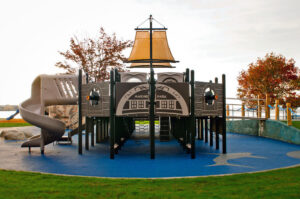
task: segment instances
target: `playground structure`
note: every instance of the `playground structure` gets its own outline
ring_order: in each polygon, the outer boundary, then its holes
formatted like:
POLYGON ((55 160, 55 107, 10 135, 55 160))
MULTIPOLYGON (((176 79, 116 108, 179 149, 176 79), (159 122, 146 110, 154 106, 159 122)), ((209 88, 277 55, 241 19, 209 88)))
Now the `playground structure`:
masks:
MULTIPOLYGON (((151 120, 159 120, 160 124, 159 137, 161 142, 170 140, 171 136, 178 140, 184 149, 191 153, 191 158, 195 158, 195 142, 196 134, 198 133, 198 139, 203 139, 208 143, 208 120, 210 120, 210 145, 213 146, 213 133, 215 138, 216 148, 219 149, 219 135, 222 134, 223 153, 226 153, 225 109, 224 105, 225 89, 225 76, 224 74, 222 84, 218 83, 217 77, 215 82, 194 82, 194 72, 187 69, 185 73, 158 73, 158 79, 155 85, 155 100, 156 104, 153 108, 155 113, 153 118, 149 118, 149 92, 149 83, 146 78, 147 73, 120 73, 116 70, 112 70, 110 74, 110 82, 89 83, 81 84, 82 76, 82 72, 79 71, 79 133, 78 148, 80 155, 82 152, 82 117, 86 117, 85 142, 85 149, 89 151, 90 139, 92 147, 95 143, 94 137, 96 137, 96 143, 109 138, 110 142, 110 158, 114 158, 125 142, 135 130, 135 120, 141 120, 147 118, 150 120, 150 131, 156 127, 151 127, 151 120), (177 76, 180 82, 169 81, 170 76, 177 76), (131 82, 129 76, 139 80, 136 82, 131 82), (196 127, 198 124, 198 132, 196 133, 196 127), (96 124, 96 133, 94 130, 96 124)), ((151 158, 155 157, 154 133, 149 135, 151 158)))
POLYGON ((285 108, 284 107, 284 106, 279 104, 279 99, 275 100, 275 104, 272 106, 270 102, 271 101, 269 95, 267 94, 265 99, 261 99, 260 100, 259 95, 257 99, 253 98, 225 98, 229 101, 239 102, 241 103, 228 103, 227 101, 226 108, 226 113, 227 119, 255 119, 264 120, 268 119, 273 118, 276 120, 287 120, 287 123, 290 127, 292 124, 292 120, 297 120, 300 116, 296 114, 298 113, 297 112, 292 110, 291 105, 290 103, 286 103, 285 108), (246 107, 247 103, 252 103, 251 107, 246 107), (272 109, 274 114, 272 116, 272 109))
POLYGON ((71 105, 78 104, 78 127, 70 134, 78 133, 78 153, 82 155, 83 137, 83 131, 85 127, 85 149, 87 150, 96 143, 109 140, 110 146, 110 158, 113 159, 125 142, 132 134, 136 127, 135 120, 149 120, 150 159, 155 159, 155 119, 160 121, 159 137, 160 141, 168 141, 172 138, 176 139, 187 152, 191 154, 191 158, 195 159, 195 141, 196 137, 207 142, 210 136, 210 146, 213 146, 213 138, 215 138, 215 147, 219 150, 220 134, 222 138, 222 152, 226 154, 226 140, 225 75, 222 75, 222 83, 218 83, 218 78, 213 82, 205 82, 195 81, 195 75, 193 70, 186 69, 186 71, 181 73, 170 72, 158 73, 155 81, 153 68, 173 68, 170 63, 176 63, 167 43, 166 28, 152 28, 153 17, 149 15, 150 28, 136 28, 136 36, 134 45, 128 61, 132 68, 150 68, 150 73, 143 73, 131 72, 121 73, 114 69, 110 70, 110 81, 98 82, 90 82, 88 76, 84 77, 81 70, 79 70, 78 77, 74 75, 57 75, 53 76, 41 75, 33 81, 31 98, 20 104, 19 109, 24 120, 42 129, 41 134, 22 144, 22 147, 40 147, 42 155, 44 151, 44 146, 54 141, 67 140, 63 135, 65 131, 65 124, 59 120, 45 116, 45 107, 52 105, 71 105), (85 125, 82 123, 85 116, 85 125))
MULTIPOLYGON (((22 144, 22 147, 40 147, 43 154, 45 145, 57 141, 64 140, 65 124, 57 119, 51 118, 45 115, 45 107, 52 105, 72 105, 78 103, 79 109, 79 130, 75 128, 75 133, 79 132, 79 142, 78 151, 82 154, 82 133, 83 127, 82 120, 82 116, 86 116, 85 141, 85 148, 89 150, 89 137, 91 134, 91 145, 94 146, 96 136, 96 144, 109 139, 111 150, 110 157, 113 158, 120 148, 133 132, 135 128, 134 120, 148 118, 149 104, 148 106, 149 92, 149 85, 146 78, 147 73, 120 73, 112 69, 110 82, 88 83, 82 84, 83 77, 81 71, 79 71, 79 77, 72 75, 40 75, 33 81, 31 98, 20 104, 19 108, 23 119, 32 124, 42 129, 41 135, 34 137, 22 144), (141 81, 139 82, 130 82, 131 76, 141 81), (96 134, 94 131, 96 125, 96 134)), ((225 88, 225 75, 222 76, 223 81, 221 85, 215 78, 215 83, 194 81, 194 72, 187 69, 185 73, 158 73, 158 79, 156 85, 156 102, 154 119, 160 119, 160 141, 168 141, 172 136, 178 140, 185 150, 191 153, 191 157, 195 158, 195 141, 196 135, 198 132, 198 139, 204 139, 207 143, 210 135, 210 144, 212 147, 213 141, 213 132, 215 132, 216 148, 219 149, 219 135, 222 134, 223 152, 226 153, 226 131, 224 130, 225 112, 224 106, 225 88), (170 80, 170 76, 175 77, 182 82, 174 82, 177 79, 172 79, 173 82, 167 82, 170 80), (210 127, 211 131, 208 131, 208 119, 210 127), (196 133, 196 124, 198 130, 196 133)), ((155 149, 151 144, 151 152, 154 153, 155 149)), ((154 143, 154 138, 150 137, 154 143)))
POLYGON ((153 17, 150 14, 149 21, 149 28, 136 28, 136 35, 134 44, 128 61, 131 65, 130 68, 150 68, 150 73, 120 73, 116 70, 110 70, 110 82, 103 82, 91 83, 87 81, 85 85, 82 85, 82 70, 79 71, 79 105, 78 152, 82 155, 82 116, 86 117, 85 149, 89 150, 89 134, 92 134, 91 145, 94 146, 94 125, 96 122, 96 142, 108 138, 108 132, 109 130, 110 150, 110 158, 113 159, 115 155, 134 131, 135 127, 135 120, 148 117, 149 123, 150 153, 151 160, 155 158, 155 120, 159 119, 160 123, 160 129, 159 133, 160 141, 168 141, 171 135, 191 154, 191 158, 195 158, 195 148, 196 126, 198 122, 198 136, 200 140, 204 138, 207 143, 208 133, 208 118, 210 121, 210 145, 212 146, 213 129, 214 129, 216 141, 216 148, 219 149, 219 134, 222 134, 222 139, 223 153, 226 153, 226 131, 225 98, 225 75, 222 76, 222 84, 218 83, 217 77, 214 83, 210 82, 195 82, 194 77, 194 71, 187 69, 185 73, 157 73, 157 80, 154 79, 154 72, 153 68, 172 68, 171 64, 176 62, 169 48, 166 35, 166 28, 152 28, 153 17), (205 136, 203 136, 203 120, 205 123, 205 136))

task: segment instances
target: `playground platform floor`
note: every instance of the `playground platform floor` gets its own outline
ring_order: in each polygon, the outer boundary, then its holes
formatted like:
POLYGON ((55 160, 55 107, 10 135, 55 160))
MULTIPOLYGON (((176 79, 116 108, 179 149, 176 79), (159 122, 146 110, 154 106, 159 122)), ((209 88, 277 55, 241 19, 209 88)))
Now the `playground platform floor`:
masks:
MULTIPOLYGON (((83 155, 79 155, 77 150, 77 136, 73 136, 73 145, 66 145, 50 144, 46 146, 45 155, 41 155, 39 148, 32 148, 32 152, 28 153, 28 148, 20 148, 22 141, 8 141, 0 140, 0 168, 4 169, 41 172, 49 173, 73 175, 105 177, 148 178, 177 177, 218 175, 259 171, 287 167, 296 165, 300 165, 300 146, 265 138, 244 135, 231 133, 227 134, 227 154, 222 154, 220 150, 215 150, 215 145, 212 147, 200 140, 196 140, 196 159, 190 159, 190 155, 185 152, 176 140, 172 140, 168 142, 161 142, 156 139, 156 159, 151 161, 149 151, 149 141, 144 139, 129 139, 116 156, 114 160, 109 159, 109 143, 96 144, 87 151, 83 148, 83 155)), ((34 127, 23 127, 36 132, 39 131, 34 127)))

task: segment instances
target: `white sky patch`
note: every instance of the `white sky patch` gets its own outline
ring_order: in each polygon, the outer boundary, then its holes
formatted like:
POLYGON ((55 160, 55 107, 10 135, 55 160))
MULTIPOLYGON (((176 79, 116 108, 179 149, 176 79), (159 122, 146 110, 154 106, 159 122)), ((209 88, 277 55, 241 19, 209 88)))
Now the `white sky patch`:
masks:
MULTIPOLYGON (((223 73, 227 74, 227 96, 235 97, 237 86, 236 78, 240 71, 247 68, 248 64, 270 52, 280 53, 289 58, 294 58, 297 62, 300 58, 299 46, 300 42, 300 1, 294 0, 237 1, 231 0, 199 0, 179 1, 174 0, 160 1, 132 0, 124 1, 120 0, 104 1, 95 0, 77 1, 61 1, 57 0, 47 1, 30 0, 24 1, 11 0, 0 2, 0 104, 18 104, 30 96, 31 83, 38 74, 53 74, 63 71, 53 66, 58 61, 64 60, 57 52, 68 49, 70 37, 75 35, 81 38, 87 36, 95 37, 101 25, 109 33, 116 32, 118 38, 134 40, 135 33, 134 28, 147 18, 150 14, 168 28, 168 39, 171 50, 176 60, 180 61, 173 70, 182 72, 188 67, 195 70, 196 80, 203 81, 213 80, 217 76, 220 80, 223 73)), ((167 69, 156 69, 157 73, 167 69)), ((128 56, 130 51, 125 52, 128 56)))

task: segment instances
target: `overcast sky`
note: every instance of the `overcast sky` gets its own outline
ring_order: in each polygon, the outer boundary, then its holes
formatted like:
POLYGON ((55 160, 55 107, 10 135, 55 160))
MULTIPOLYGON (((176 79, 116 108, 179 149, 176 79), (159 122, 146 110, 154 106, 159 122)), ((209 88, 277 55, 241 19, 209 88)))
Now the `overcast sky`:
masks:
POLYGON ((150 14, 168 28, 167 34, 170 47, 175 59, 180 61, 173 70, 182 72, 188 67, 195 70, 196 80, 201 81, 208 81, 225 73, 227 78, 227 97, 236 97, 237 82, 236 77, 242 69, 247 69, 248 64, 270 52, 280 53, 288 58, 294 58, 298 67, 300 60, 300 0, 253 0, 249 1, 241 0, 187 0, 183 1, 169 0, 93 0, 75 1, 53 0, 49 1, 33 0, 20 1, 11 0, 9 1, 1 1, 0 6, 0 104, 18 104, 30 96, 31 84, 34 78, 40 74, 54 74, 62 71, 53 65, 63 59, 57 52, 68 50, 70 37, 76 35, 80 37, 91 36, 96 36, 100 26, 103 26, 108 33, 116 33, 119 38, 133 40, 135 35, 134 28, 147 18, 150 14))

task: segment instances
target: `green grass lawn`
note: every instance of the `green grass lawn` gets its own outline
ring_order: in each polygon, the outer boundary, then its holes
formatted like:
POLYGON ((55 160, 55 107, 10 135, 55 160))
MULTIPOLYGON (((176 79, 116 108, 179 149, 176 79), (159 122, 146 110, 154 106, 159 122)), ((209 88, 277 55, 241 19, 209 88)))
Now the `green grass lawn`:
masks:
POLYGON ((169 179, 165 180, 161 179, 109 179, 82 177, 77 177, 59 176, 26 172, 21 172, 0 170, 0 198, 65 198, 90 198, 94 199, 99 198, 170 198, 254 198, 300 198, 300 167, 284 169, 260 173, 231 175, 231 176, 210 177, 183 179, 169 179))
MULTIPOLYGON (((292 121, 292 126, 296 128, 300 129, 300 121, 292 121)), ((280 121, 286 124, 288 122, 286 121, 280 121)))
POLYGON ((31 124, 27 123, 0 123, 0 127, 16 127, 29 126, 33 126, 31 124))

